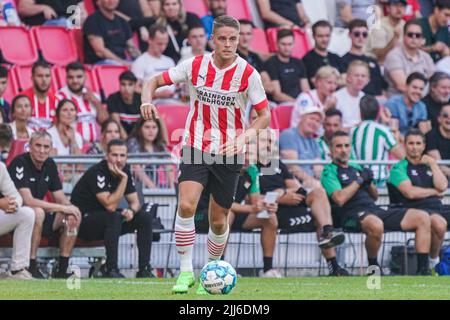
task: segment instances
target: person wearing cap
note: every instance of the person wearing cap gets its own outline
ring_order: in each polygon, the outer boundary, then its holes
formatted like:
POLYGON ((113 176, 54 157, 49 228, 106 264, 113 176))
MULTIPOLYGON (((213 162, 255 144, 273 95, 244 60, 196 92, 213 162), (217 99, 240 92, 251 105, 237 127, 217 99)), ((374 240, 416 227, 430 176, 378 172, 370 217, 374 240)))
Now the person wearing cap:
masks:
POLYGON ((366 48, 366 55, 376 58, 381 65, 383 64, 387 53, 400 43, 403 36, 403 29, 405 22, 403 19, 406 9, 407 4, 407 0, 389 0, 387 7, 387 16, 381 18, 378 24, 373 27, 370 32, 366 48))
MULTIPOLYGON (((314 104, 306 107, 302 110, 300 120, 297 127, 286 129, 281 133, 279 141, 281 158, 289 160, 320 160, 321 156, 321 153, 319 145, 316 139, 316 133, 321 126, 324 116, 322 110, 314 104)), ((290 171, 307 187, 317 187, 315 177, 320 177, 321 166, 305 165, 289 165, 290 171)))

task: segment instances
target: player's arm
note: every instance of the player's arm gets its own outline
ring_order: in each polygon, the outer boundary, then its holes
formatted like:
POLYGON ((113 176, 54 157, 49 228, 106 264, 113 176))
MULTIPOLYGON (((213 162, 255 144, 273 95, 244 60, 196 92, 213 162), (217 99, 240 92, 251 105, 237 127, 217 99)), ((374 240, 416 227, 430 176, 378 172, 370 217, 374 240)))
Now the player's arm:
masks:
POLYGON ((369 194, 375 202, 378 198, 379 194, 376 186, 374 185, 376 184, 371 183, 368 189, 369 194))
POLYGON ((360 186, 355 180, 351 184, 344 188, 343 189, 334 191, 331 196, 333 200, 337 205, 342 206, 346 204, 356 193, 359 190, 360 186))
POLYGON ((397 187, 398 189, 402 194, 404 196, 408 199, 413 200, 422 199, 434 196, 438 196, 439 192, 435 189, 429 188, 425 188, 414 186, 410 180, 405 180, 397 187))
POLYGON ((41 208, 46 212, 63 212, 63 214, 66 210, 66 206, 62 204, 49 202, 35 198, 33 196, 30 189, 28 188, 21 188, 18 190, 21 195, 23 199, 23 202, 25 206, 41 208))
POLYGON ((137 192, 135 192, 125 195, 125 197, 129 205, 129 208, 133 210, 136 213, 140 210, 141 206, 139 200, 137 192))
POLYGON ((141 100, 142 101, 141 108, 141 114, 145 120, 152 119, 153 115, 157 118, 159 118, 156 107, 152 103, 155 90, 163 86, 167 83, 162 74, 160 74, 150 78, 148 81, 145 81, 142 87, 141 100))
POLYGON ((112 193, 106 191, 104 192, 97 193, 96 196, 97 199, 101 204, 108 212, 115 212, 123 196, 124 196, 127 185, 127 182, 128 178, 124 176, 125 177, 121 177, 121 179, 118 185, 116 190, 112 193))
MULTIPOLYGON (((439 150, 435 149, 434 150, 430 150, 426 153, 429 155, 437 161, 442 160, 441 154, 440 154, 439 150)), ((444 176, 450 177, 450 169, 448 166, 442 165, 440 167, 441 171, 446 175, 444 176)))
POLYGON ((448 187, 448 181, 445 175, 440 168, 435 159, 425 154, 422 158, 422 163, 423 163, 427 164, 430 168, 432 172, 433 176, 433 184, 435 189, 440 193, 445 192, 448 187))

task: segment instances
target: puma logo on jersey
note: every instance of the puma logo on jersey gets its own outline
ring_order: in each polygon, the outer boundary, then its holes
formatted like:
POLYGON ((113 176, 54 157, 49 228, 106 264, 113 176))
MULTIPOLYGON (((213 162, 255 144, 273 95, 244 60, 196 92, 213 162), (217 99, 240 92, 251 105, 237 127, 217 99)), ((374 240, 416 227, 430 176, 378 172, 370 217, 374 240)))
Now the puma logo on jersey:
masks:
POLYGON ((24 177, 24 167, 16 167, 16 177, 19 181, 20 180, 24 177))
POLYGON ((199 75, 197 76, 203 80, 205 80, 205 76, 199 74, 199 75))
POLYGON ((97 178, 97 186, 101 189, 103 189, 105 186, 105 176, 102 176, 98 175, 97 178))

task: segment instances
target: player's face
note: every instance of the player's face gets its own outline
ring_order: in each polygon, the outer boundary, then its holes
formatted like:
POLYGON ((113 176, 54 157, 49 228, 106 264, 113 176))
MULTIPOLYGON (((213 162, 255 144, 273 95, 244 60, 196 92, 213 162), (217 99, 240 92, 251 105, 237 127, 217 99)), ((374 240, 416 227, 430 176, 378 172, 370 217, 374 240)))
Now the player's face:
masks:
POLYGON ((179 0, 165 0, 163 3, 163 11, 168 19, 176 19, 180 13, 181 7, 179 0))
POLYGON ((291 56, 292 54, 294 43, 294 37, 290 36, 286 36, 288 37, 284 37, 277 42, 278 50, 278 52, 282 57, 287 58, 291 56))
POLYGON ((72 102, 67 102, 62 105, 62 106, 59 113, 59 117, 58 121, 62 124, 68 126, 72 125, 76 120, 77 115, 77 111, 75 106, 72 102))
POLYGON ((216 17, 227 14, 226 13, 227 7, 227 1, 225 0, 209 0, 209 7, 214 17, 216 17))
POLYGON ((407 90, 406 94, 409 100, 415 103, 417 103, 422 97, 423 92, 425 87, 425 83, 421 80, 417 79, 415 80, 414 80, 407 86, 407 90))
POLYGON ((318 27, 314 36, 315 44, 316 48, 322 51, 328 50, 327 49, 330 41, 331 33, 331 29, 327 27, 318 27))
POLYGON ((431 90, 434 99, 441 103, 445 103, 449 101, 450 99, 450 79, 443 79, 436 84, 436 86, 431 88, 431 90))
POLYGON ((334 133, 340 130, 341 130, 341 117, 337 115, 334 116, 326 117, 324 121, 324 126, 325 136, 329 138, 333 136, 334 133))
POLYGON ((7 87, 7 78, 0 78, 0 97, 4 93, 7 87))
POLYGON ((149 142, 153 143, 155 140, 157 136, 159 131, 157 123, 153 121, 149 120, 150 121, 147 121, 142 125, 141 130, 142 136, 145 142, 149 142))
POLYGON ((110 141, 116 139, 120 139, 120 130, 117 124, 115 123, 110 123, 103 134, 104 143, 107 145, 110 141))
POLYGON ((366 86, 369 81, 369 74, 367 68, 360 66, 356 66, 358 67, 353 67, 350 71, 347 76, 347 81, 355 90, 360 91, 366 86))
POLYGON ((425 148, 425 144, 422 137, 417 135, 410 135, 412 136, 408 136, 405 142, 406 148, 406 153, 409 158, 414 159, 420 159, 422 156, 424 152, 425 148))
POLYGON ((442 108, 438 118, 438 121, 440 125, 445 131, 450 132, 450 105, 447 105, 443 107, 442 108))
POLYGON ((123 80, 121 81, 120 82, 120 93, 123 99, 126 100, 131 100, 133 97, 135 90, 135 83, 131 81, 127 80, 123 80))
POLYGON ((212 40, 214 44, 215 48, 215 52, 222 61, 230 60, 235 58, 237 47, 239 40, 239 32, 234 28, 226 26, 214 30, 216 31, 212 36, 212 40))
POLYGON ((202 27, 193 29, 189 32, 188 41, 189 43, 192 47, 194 51, 200 51, 205 49, 206 47, 207 41, 205 32, 204 28, 203 29, 202 27))
POLYGON ((367 41, 368 35, 368 29, 365 27, 356 27, 358 28, 354 28, 350 34, 350 37, 352 41, 353 46, 356 48, 360 49, 364 47, 367 41))
POLYGON ((48 159, 52 144, 51 138, 44 136, 46 137, 34 138, 30 144, 29 150, 31 158, 36 162, 42 164, 48 159))
POLYGON ((406 10, 406 6, 405 5, 400 3, 395 3, 397 4, 392 4, 388 6, 389 14, 391 17, 397 20, 398 20, 402 19, 403 15, 404 15, 406 10))
POLYGON ((34 75, 33 73, 32 78, 35 90, 42 93, 47 93, 50 88, 51 79, 51 75, 50 68, 37 67, 35 70, 34 75))
POLYGON ((83 70, 69 70, 66 76, 66 80, 68 87, 72 92, 77 94, 81 93, 83 89, 85 84, 86 78, 85 74, 83 70))
POLYGON ((322 121, 321 115, 317 113, 310 113, 312 114, 308 114, 302 115, 300 122, 300 128, 303 134, 307 137, 313 136, 317 131, 320 128, 322 121))
POLYGON ((330 152, 334 161, 341 164, 347 164, 349 160, 351 147, 350 137, 346 136, 338 136, 340 137, 335 137, 332 141, 330 152))
POLYGON ((337 77, 333 75, 328 77, 318 79, 316 84, 317 90, 318 91, 322 93, 326 96, 329 96, 335 92, 337 88, 337 77))
POLYGON ((119 169, 123 169, 125 167, 127 160, 127 147, 125 146, 112 146, 108 154, 107 155, 107 162, 112 165, 116 165, 119 169))
POLYGON ((31 104, 29 99, 25 97, 17 99, 14 107, 14 111, 12 114, 12 118, 15 120, 22 121, 26 121, 30 118, 32 113, 31 104))
POLYGON ((253 39, 253 29, 251 25, 241 24, 240 28, 239 47, 244 49, 246 50, 250 49, 250 45, 253 39))

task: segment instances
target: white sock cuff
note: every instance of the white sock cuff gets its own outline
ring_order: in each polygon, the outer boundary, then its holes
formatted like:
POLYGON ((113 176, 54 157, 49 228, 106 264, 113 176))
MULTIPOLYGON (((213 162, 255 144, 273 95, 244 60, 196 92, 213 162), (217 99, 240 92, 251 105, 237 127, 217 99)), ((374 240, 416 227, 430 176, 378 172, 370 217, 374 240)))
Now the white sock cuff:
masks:
POLYGON ((177 212, 175 223, 175 227, 177 230, 177 226, 179 229, 190 230, 195 229, 195 227, 194 216, 189 218, 183 218, 180 216, 179 216, 177 212))
POLYGON ((213 240, 217 243, 223 243, 227 240, 229 232, 229 227, 227 224, 227 228, 226 230, 223 234, 219 235, 215 234, 212 230, 213 229, 209 228, 208 237, 209 238, 213 240))

